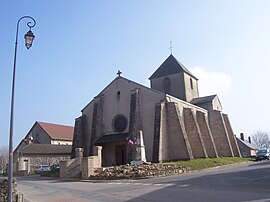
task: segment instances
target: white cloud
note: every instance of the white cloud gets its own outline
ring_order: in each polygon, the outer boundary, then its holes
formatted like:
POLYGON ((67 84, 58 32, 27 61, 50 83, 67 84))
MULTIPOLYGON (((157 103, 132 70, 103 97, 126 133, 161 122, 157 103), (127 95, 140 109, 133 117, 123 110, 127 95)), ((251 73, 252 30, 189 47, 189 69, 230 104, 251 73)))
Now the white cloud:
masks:
POLYGON ((223 72, 209 72, 202 68, 202 67, 197 66, 189 69, 199 80, 198 82, 199 90, 199 95, 201 96, 205 96, 209 95, 218 94, 219 98, 227 95, 230 93, 232 85, 232 81, 231 76, 223 72))

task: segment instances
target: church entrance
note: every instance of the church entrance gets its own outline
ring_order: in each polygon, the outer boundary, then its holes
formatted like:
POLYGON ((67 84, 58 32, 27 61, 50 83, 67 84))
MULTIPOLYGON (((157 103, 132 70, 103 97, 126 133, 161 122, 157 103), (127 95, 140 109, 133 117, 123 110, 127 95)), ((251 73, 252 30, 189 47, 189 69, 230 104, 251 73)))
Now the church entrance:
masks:
POLYGON ((126 160, 127 156, 126 153, 127 153, 126 149, 126 145, 116 145, 115 148, 115 153, 116 165, 122 165, 126 164, 127 161, 126 160))

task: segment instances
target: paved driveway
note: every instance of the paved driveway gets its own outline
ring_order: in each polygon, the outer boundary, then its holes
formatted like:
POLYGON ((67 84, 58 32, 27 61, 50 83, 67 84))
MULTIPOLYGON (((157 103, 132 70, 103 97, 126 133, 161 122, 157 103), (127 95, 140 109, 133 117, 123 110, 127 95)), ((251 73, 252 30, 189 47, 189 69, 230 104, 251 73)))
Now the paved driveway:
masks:
POLYGON ((24 196, 27 201, 36 202, 63 201, 68 202, 72 201, 81 202, 87 201, 100 202, 139 201, 191 201, 207 202, 216 201, 220 202, 257 201, 270 201, 270 161, 264 161, 260 162, 250 162, 237 165, 221 167, 213 169, 174 176, 155 178, 140 180, 108 181, 103 182, 97 181, 65 181, 53 179, 47 179, 37 176, 33 176, 21 177, 17 179, 18 183, 18 190, 24 193, 24 196))

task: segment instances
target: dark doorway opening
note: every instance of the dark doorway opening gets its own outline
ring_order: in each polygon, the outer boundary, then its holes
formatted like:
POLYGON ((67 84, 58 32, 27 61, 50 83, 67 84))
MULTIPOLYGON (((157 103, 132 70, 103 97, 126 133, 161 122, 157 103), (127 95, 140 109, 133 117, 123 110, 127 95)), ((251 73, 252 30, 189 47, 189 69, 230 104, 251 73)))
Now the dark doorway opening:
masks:
POLYGON ((115 153, 116 165, 122 165, 126 164, 126 145, 116 145, 115 148, 115 153))

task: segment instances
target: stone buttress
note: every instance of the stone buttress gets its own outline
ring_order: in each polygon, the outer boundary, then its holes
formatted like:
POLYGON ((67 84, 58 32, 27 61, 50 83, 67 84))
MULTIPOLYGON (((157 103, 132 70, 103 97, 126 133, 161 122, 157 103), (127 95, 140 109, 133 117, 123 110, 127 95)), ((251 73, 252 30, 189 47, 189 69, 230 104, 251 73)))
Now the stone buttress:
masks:
POLYGON ((201 131, 199 127, 195 113, 191 108, 184 108, 183 110, 183 114, 185 126, 186 131, 188 135, 188 139, 190 143, 192 151, 194 158, 207 158, 208 156, 206 151, 204 142, 202 136, 201 131))
POLYGON ((90 144, 88 148, 87 149, 89 152, 90 153, 86 156, 93 156, 95 152, 94 150, 95 144, 94 146, 94 142, 99 135, 104 133, 103 116, 104 100, 104 96, 100 95, 100 96, 95 98, 94 106, 93 110, 92 121, 90 140, 90 144), (89 147, 89 151, 88 149, 89 147))
POLYGON ((223 116, 224 121, 226 126, 229 138, 232 148, 234 155, 235 156, 241 157, 241 155, 237 142, 235 138, 235 136, 232 129, 229 119, 227 114, 222 114, 223 116))
POLYGON ((71 158, 75 158, 76 156, 76 148, 85 148, 86 145, 85 145, 87 141, 86 140, 86 123, 86 119, 85 115, 83 115, 75 119, 75 123, 73 139, 72 149, 71 154, 71 158))
POLYGON ((213 158, 219 157, 218 156, 218 154, 215 143, 214 142, 212 134, 209 126, 208 119, 205 113, 204 113, 200 111, 196 111, 196 115, 198 123, 202 136, 203 140, 205 144, 205 147, 208 157, 213 158))
POLYGON ((234 156, 234 154, 231 143, 229 137, 225 122, 222 113, 219 111, 213 110, 209 116, 211 132, 212 132, 213 137, 217 150, 218 154, 220 157, 224 156, 229 157, 234 156))
POLYGON ((156 163, 163 160, 163 159, 160 154, 162 153, 160 152, 161 146, 161 141, 160 139, 161 127, 161 108, 165 107, 160 103, 159 103, 155 105, 155 111, 154 128, 153 144, 152 161, 156 163))
POLYGON ((102 95, 100 96, 95 98, 92 116, 91 131, 89 136, 89 132, 87 123, 89 122, 89 121, 86 115, 83 115, 76 119, 75 122, 74 134, 73 141, 71 158, 75 158, 75 149, 78 148, 84 148, 83 155, 85 157, 95 155, 94 146, 94 141, 97 137, 98 134, 103 134, 104 127, 103 122, 103 102, 104 97, 102 95))
MULTIPOLYGON (((136 136, 137 139, 141 138, 140 137, 140 130, 143 131, 142 126, 141 119, 140 106, 140 102, 139 89, 135 89, 131 91, 130 108, 129 127, 129 134, 132 135, 136 136)), ((129 146, 128 149, 128 162, 130 162, 137 159, 136 158, 137 154, 136 153, 136 146, 129 146)))
POLYGON ((177 104, 173 102, 168 102, 164 103, 158 104, 156 106, 155 120, 155 124, 153 148, 153 153, 152 162, 162 162, 172 160, 186 160, 193 159, 193 155, 183 120, 179 110, 177 104))

